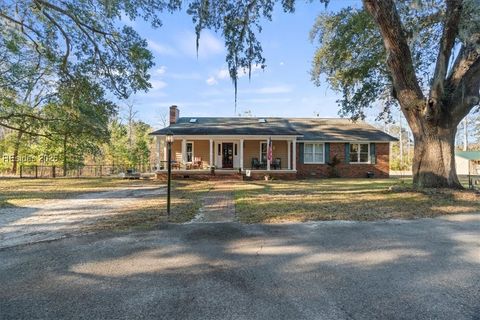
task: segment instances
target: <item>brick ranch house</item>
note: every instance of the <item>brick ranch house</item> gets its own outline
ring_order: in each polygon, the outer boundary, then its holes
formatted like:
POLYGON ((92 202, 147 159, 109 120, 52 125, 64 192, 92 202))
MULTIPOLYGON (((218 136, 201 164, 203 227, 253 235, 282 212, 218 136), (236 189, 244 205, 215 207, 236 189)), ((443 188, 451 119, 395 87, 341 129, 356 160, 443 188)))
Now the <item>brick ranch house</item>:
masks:
POLYGON ((248 175, 254 179, 262 179, 266 175, 277 178, 290 179, 313 177, 333 177, 363 178, 370 174, 377 178, 387 178, 389 174, 389 144, 397 139, 362 121, 353 122, 349 119, 333 118, 329 119, 315 118, 286 118, 268 117, 264 118, 246 117, 179 117, 179 109, 175 106, 170 106, 169 126, 151 133, 156 138, 157 154, 157 176, 163 179, 166 175, 167 147, 165 142, 166 134, 170 132, 175 136, 172 146, 173 176, 177 178, 208 178, 211 174, 211 167, 215 168, 215 177, 248 175), (269 141, 271 142, 272 158, 268 157, 269 141), (338 164, 332 168, 332 161, 338 164))

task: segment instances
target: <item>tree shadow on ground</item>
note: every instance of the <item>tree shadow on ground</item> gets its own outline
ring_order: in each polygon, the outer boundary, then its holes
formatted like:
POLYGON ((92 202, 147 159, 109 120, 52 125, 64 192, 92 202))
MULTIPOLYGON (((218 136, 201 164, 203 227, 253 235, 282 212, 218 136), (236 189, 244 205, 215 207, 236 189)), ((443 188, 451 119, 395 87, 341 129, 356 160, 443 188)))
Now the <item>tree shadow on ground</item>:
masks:
POLYGON ((81 312, 83 317, 130 318, 140 314, 151 317, 185 319, 207 318, 290 319, 341 318, 388 319, 406 318, 473 319, 479 313, 480 241, 480 219, 455 222, 427 219, 405 222, 349 223, 317 223, 270 225, 213 224, 177 225, 163 225, 157 230, 146 233, 132 233, 70 239, 45 245, 28 246, 22 249, 0 251, 0 256, 5 263, 0 266, 3 285, 12 290, 0 292, 0 307, 6 316, 32 316, 53 318, 73 312, 81 312), (38 307, 39 303, 48 303, 48 307, 38 307))

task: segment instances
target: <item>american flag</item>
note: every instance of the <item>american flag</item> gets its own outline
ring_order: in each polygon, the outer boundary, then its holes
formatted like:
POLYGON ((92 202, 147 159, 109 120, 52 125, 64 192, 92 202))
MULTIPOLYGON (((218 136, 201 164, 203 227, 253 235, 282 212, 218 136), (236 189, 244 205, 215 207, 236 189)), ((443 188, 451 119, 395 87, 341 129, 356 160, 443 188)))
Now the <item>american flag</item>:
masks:
POLYGON ((267 160, 271 162, 273 158, 272 141, 270 137, 268 143, 267 156, 267 160))

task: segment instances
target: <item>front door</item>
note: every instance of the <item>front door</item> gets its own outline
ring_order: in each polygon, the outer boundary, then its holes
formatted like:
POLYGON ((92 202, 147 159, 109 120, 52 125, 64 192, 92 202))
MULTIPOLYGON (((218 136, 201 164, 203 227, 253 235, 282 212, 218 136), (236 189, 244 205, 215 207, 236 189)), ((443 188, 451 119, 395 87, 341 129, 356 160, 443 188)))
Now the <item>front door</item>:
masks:
POLYGON ((234 159, 233 152, 233 143, 223 143, 222 146, 222 168, 233 168, 233 157, 234 159))

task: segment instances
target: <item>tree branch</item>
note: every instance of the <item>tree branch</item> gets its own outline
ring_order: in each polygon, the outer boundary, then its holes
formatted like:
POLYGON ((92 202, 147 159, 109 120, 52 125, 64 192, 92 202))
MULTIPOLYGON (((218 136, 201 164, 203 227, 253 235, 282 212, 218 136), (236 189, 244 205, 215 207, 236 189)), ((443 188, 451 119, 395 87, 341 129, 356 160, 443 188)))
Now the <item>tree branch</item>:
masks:
POLYGON ((411 52, 406 39, 399 14, 396 9, 395 4, 393 0, 363 0, 365 8, 370 14, 379 28, 382 36, 387 54, 387 63, 392 79, 393 84, 397 98, 402 108, 407 112, 418 110, 422 110, 424 105, 424 96, 420 87, 415 72, 411 52))
MULTIPOLYGON (((59 23, 56 22, 54 18, 49 15, 45 10, 41 10, 42 13, 51 23, 55 25, 62 35, 65 41, 66 52, 65 53, 63 57, 62 66, 63 67, 61 67, 63 71, 66 71, 67 64, 68 62, 68 58, 70 54, 71 46, 71 42, 70 38, 63 28, 61 27, 59 23)), ((41 6, 37 6, 41 9, 41 6)))
POLYGON ((52 139, 51 135, 37 132, 30 131, 17 127, 4 123, 0 122, 0 126, 13 130, 22 132, 23 133, 33 136, 39 136, 47 138, 51 140, 52 139))
POLYGON ((438 106, 438 102, 443 98, 444 90, 444 85, 446 74, 447 74, 448 64, 459 28, 462 9, 462 0, 447 0, 446 17, 444 22, 442 35, 433 78, 433 81, 430 92, 430 102, 428 102, 438 106))
MULTIPOLYGON (((462 45, 458 55, 453 65, 446 81, 448 86, 453 91, 457 88, 465 75, 470 69, 480 58, 480 49, 474 44, 469 44, 467 45, 462 45)), ((480 35, 479 37, 479 43, 480 41, 480 35)))
POLYGON ((462 120, 474 107, 480 103, 480 55, 476 61, 472 63, 469 69, 461 79, 454 91, 451 97, 452 101, 457 101, 457 107, 452 111, 452 115, 458 122, 462 120))

